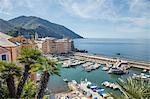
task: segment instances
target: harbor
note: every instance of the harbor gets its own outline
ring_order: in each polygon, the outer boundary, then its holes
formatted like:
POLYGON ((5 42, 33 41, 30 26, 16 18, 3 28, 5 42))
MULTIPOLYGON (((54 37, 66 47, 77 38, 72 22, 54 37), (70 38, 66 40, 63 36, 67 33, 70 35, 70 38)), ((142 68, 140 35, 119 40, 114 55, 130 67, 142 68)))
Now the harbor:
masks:
MULTIPOLYGON (((105 90, 106 93, 110 93, 111 92, 120 95, 121 93, 118 89, 116 85, 116 81, 117 83, 120 78, 123 79, 125 79, 129 77, 131 77, 138 80, 143 80, 149 81, 150 78, 149 73, 150 75, 150 71, 149 67, 150 65, 149 61, 140 61, 135 59, 131 59, 119 57, 105 56, 106 55, 87 53, 72 53, 74 54, 67 55, 67 57, 63 56, 65 55, 61 56, 60 57, 62 57, 57 59, 61 59, 62 63, 60 66, 61 77, 53 76, 51 77, 49 82, 48 87, 52 94, 56 94, 55 93, 59 96, 66 96, 66 98, 69 94, 71 96, 75 96, 79 97, 80 95, 82 96, 83 94, 79 94, 81 93, 77 91, 77 92, 72 91, 71 93, 67 91, 71 89, 68 86, 68 82, 72 81, 73 80, 77 82, 79 84, 84 80, 86 79, 92 83, 93 84, 95 84, 101 88, 105 90)), ((59 57, 59 56, 54 57, 56 58, 59 57)))
MULTIPOLYGON (((79 99, 102 99, 107 97, 107 98, 110 96, 104 92, 106 91, 102 88, 101 88, 95 84, 93 84, 89 81, 85 80, 80 82, 81 83, 77 83, 75 80, 71 80, 73 81, 68 82, 68 86, 70 90, 70 92, 64 94, 64 93, 57 94, 56 93, 55 98, 60 99, 64 98, 79 99)), ((109 99, 113 99, 111 98, 109 98, 109 99)))
POLYGON ((150 69, 150 63, 148 62, 144 62, 132 60, 123 59, 119 58, 115 58, 103 56, 94 55, 86 53, 74 53, 74 54, 68 57, 68 59, 64 60, 62 65, 63 68, 66 68, 75 67, 79 65, 83 65, 81 66, 83 67, 85 71, 90 72, 97 69, 102 65, 103 65, 102 70, 107 71, 111 74, 111 73, 118 74, 126 74, 128 73, 128 69, 133 68, 139 68, 144 70, 142 71, 148 71, 149 73, 150 69))
POLYGON ((62 68, 61 66, 60 71, 60 73, 61 77, 55 76, 51 76, 51 77, 48 85, 49 91, 50 89, 52 94, 66 92, 69 90, 68 85, 67 86, 66 81, 70 81, 74 80, 78 83, 79 83, 84 80, 86 79, 92 83, 94 83, 98 85, 102 88, 105 89, 106 92, 113 92, 118 94, 120 92, 117 90, 112 89, 114 88, 107 87, 103 85, 101 84, 106 81, 111 82, 111 84, 115 83, 117 82, 119 78, 123 78, 121 79, 127 78, 131 76, 133 76, 133 74, 138 74, 142 73, 150 75, 149 74, 148 72, 144 73, 142 69, 134 68, 130 68, 128 72, 130 73, 128 73, 123 75, 109 74, 108 71, 106 71, 102 70, 104 66, 105 65, 99 65, 101 66, 97 69, 90 72, 85 71, 83 67, 82 66, 84 65, 79 65, 77 66, 76 66, 72 68, 62 68))

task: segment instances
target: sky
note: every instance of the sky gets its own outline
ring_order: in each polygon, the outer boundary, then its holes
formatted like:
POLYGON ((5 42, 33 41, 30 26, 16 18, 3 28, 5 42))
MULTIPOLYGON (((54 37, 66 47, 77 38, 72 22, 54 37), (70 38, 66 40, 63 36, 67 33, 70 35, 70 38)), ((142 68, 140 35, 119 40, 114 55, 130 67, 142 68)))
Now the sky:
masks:
POLYGON ((63 25, 68 28, 80 35, 86 38, 150 38, 150 0, 0 0, 0 18, 3 19, 8 20, 22 15, 29 16, 35 16, 43 18, 50 21, 51 22, 63 25))

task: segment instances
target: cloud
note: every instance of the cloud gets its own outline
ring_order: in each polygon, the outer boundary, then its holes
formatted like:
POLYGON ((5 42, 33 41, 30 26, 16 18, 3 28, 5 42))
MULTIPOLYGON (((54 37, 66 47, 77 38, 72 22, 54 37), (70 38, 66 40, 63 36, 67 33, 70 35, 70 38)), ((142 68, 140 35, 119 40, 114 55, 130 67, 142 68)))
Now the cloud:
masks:
POLYGON ((150 15, 149 11, 150 7, 150 1, 148 0, 83 0, 81 3, 81 0, 58 0, 60 4, 65 10, 66 11, 72 15, 74 15, 81 18, 91 19, 100 20, 106 20, 114 22, 128 22, 132 24, 134 24, 138 26, 142 26, 147 24, 150 23, 150 15))
POLYGON ((3 14, 10 15, 10 13, 9 13, 13 8, 13 6, 11 2, 9 1, 11 0, 0 0, 0 13, 3 14))
POLYGON ((26 15, 31 16, 29 15, 41 17, 46 19, 53 20, 53 21, 67 26, 82 33, 83 32, 88 32, 86 33, 93 32, 100 33, 102 30, 102 34, 104 32, 112 34, 116 32, 117 34, 121 33, 136 34, 141 33, 139 34, 145 33, 149 33, 150 31, 149 29, 150 25, 150 15, 149 11, 150 7, 150 0, 0 0, 0 17, 5 19, 9 19, 18 16, 22 15, 26 15), (79 23, 84 26, 85 30, 83 28, 76 26, 70 24, 70 23, 77 24, 79 23), (75 21, 78 20, 75 18, 77 18, 81 21, 84 19, 88 24, 83 23, 85 22, 79 22, 75 21))

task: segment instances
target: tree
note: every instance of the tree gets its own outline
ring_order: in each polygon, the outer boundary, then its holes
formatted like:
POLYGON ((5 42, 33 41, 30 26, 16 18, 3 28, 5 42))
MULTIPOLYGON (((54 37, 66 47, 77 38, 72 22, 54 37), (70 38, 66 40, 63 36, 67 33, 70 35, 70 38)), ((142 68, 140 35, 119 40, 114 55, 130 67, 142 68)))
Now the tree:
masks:
POLYGON ((150 82, 148 82, 141 80, 141 81, 133 79, 134 78, 129 77, 129 78, 125 80, 121 79, 120 79, 118 83, 120 91, 124 94, 122 96, 118 96, 114 94, 111 93, 111 96, 115 97, 115 99, 122 99, 120 98, 125 99, 149 99, 150 95, 150 82))
POLYGON ((16 92, 16 88, 15 84, 14 77, 18 77, 21 76, 21 68, 16 66, 14 63, 10 63, 5 61, 0 61, 0 71, 1 73, 0 76, 2 80, 3 78, 5 82, 6 80, 7 86, 9 93, 10 98, 15 98, 16 92))
POLYGON ((36 94, 37 86, 36 82, 30 79, 29 78, 25 84, 23 92, 21 96, 21 98, 25 99, 29 99, 34 98, 36 94))
POLYGON ((24 86, 26 81, 28 78, 30 74, 30 70, 32 70, 37 62, 38 58, 42 56, 40 51, 36 49, 30 48, 26 48, 22 49, 19 58, 18 56, 18 60, 22 65, 23 63, 24 69, 24 71, 19 83, 17 89, 16 98, 20 99, 18 98, 20 98, 23 91, 24 86))
POLYGON ((59 70, 57 66, 56 67, 57 64, 58 63, 52 60, 50 60, 44 57, 43 57, 39 60, 41 64, 40 69, 42 73, 42 76, 41 77, 39 86, 38 91, 36 97, 38 99, 42 99, 44 95, 45 91, 45 89, 47 88, 48 80, 49 82, 50 75, 59 75, 60 77, 59 72, 59 70))
POLYGON ((0 77, 0 98, 5 99, 6 98, 10 98, 9 95, 8 89, 6 84, 5 83, 4 79, 1 79, 0 77))

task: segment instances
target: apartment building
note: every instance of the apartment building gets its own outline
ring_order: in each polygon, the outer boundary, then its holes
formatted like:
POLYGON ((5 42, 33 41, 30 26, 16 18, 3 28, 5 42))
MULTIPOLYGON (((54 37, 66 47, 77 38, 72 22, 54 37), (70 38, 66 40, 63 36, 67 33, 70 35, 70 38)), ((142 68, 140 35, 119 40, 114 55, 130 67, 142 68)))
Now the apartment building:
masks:
POLYGON ((38 39, 37 44, 39 49, 45 54, 60 54, 67 53, 71 52, 73 47, 72 48, 73 44, 73 41, 70 39, 66 38, 62 39, 58 39, 50 37, 48 37, 44 38, 38 39))

